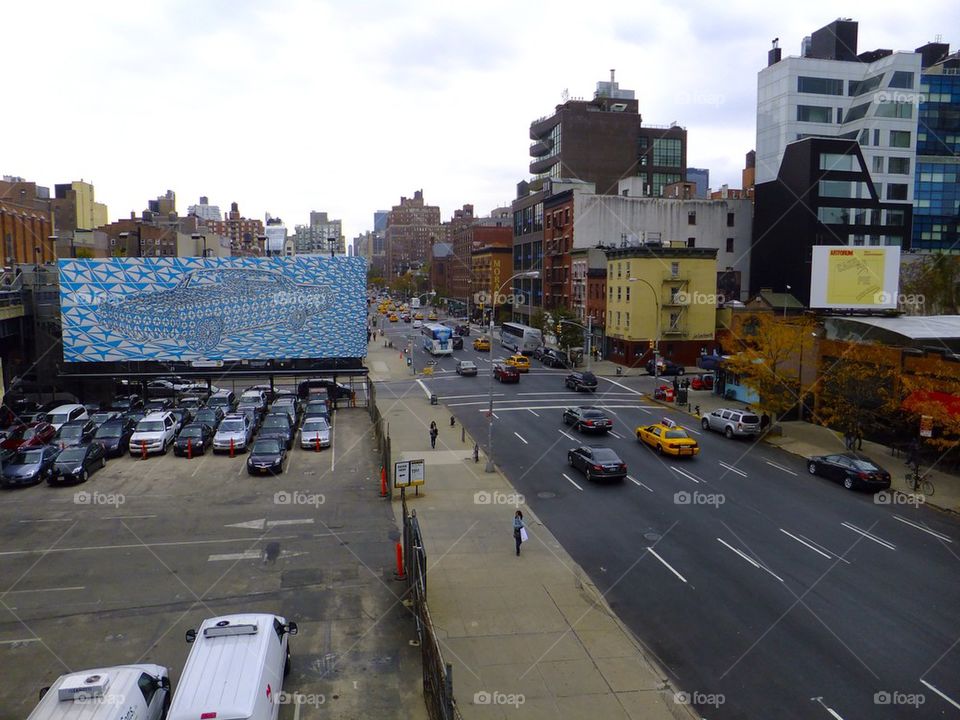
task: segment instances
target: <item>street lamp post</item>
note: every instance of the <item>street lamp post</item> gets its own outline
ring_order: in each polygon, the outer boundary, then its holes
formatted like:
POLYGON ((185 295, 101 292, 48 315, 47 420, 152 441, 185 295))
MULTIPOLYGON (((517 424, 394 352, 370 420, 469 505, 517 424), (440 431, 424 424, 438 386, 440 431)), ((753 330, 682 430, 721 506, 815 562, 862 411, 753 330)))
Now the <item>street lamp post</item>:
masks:
POLYGON ((630 282, 641 282, 649 288, 653 294, 655 302, 656 312, 656 332, 654 340, 654 378, 659 377, 659 343, 661 332, 661 316, 662 312, 660 304, 660 299, 656 290, 651 283, 644 279, 631 277, 627 280, 630 282))
POLYGON ((484 472, 491 473, 495 470, 492 454, 493 450, 493 365, 493 340, 496 300, 503 288, 515 279, 524 277, 528 278, 539 277, 539 271, 527 271, 514 274, 503 283, 493 294, 493 300, 490 309, 489 331, 488 335, 489 341, 490 365, 488 383, 488 425, 487 460, 484 472))

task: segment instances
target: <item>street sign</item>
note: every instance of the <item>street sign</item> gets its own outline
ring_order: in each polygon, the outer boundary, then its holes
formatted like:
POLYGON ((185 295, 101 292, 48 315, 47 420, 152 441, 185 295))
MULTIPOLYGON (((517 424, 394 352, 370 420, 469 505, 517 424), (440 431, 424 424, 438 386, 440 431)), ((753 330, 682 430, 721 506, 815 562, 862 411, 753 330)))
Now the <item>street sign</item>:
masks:
POLYGON ((932 416, 922 415, 920 419, 920 437, 931 438, 933 434, 933 420, 932 416))
POLYGON ((422 459, 408 461, 410 465, 409 477, 410 485, 415 486, 425 485, 425 461, 422 459))
POLYGON ((394 487, 397 488, 410 486, 410 461, 396 461, 394 467, 394 487))

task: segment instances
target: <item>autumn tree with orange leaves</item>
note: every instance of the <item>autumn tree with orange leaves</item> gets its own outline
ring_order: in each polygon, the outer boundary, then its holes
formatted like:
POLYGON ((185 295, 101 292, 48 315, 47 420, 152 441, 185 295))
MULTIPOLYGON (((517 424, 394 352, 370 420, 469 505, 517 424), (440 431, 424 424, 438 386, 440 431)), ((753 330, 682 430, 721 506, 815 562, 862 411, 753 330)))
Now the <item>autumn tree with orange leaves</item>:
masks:
POLYGON ((839 357, 824 356, 821 361, 818 382, 819 391, 818 420, 824 425, 845 431, 867 433, 871 430, 887 424, 886 420, 900 412, 899 368, 896 357, 883 347, 867 343, 848 343, 839 357))

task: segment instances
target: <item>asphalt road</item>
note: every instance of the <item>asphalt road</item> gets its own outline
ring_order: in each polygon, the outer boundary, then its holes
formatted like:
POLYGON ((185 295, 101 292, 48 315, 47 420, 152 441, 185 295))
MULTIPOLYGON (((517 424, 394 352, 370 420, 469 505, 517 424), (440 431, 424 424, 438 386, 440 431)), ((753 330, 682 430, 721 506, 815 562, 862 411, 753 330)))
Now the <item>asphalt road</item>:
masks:
POLYGON ((301 697, 301 706, 283 705, 280 718, 347 717, 426 717, 422 699, 416 696, 421 676, 419 651, 408 644, 416 636, 413 618, 398 600, 405 586, 392 580, 395 541, 400 537, 391 508, 377 498, 378 468, 367 410, 350 408, 335 412, 333 448, 317 452, 292 449, 281 477, 249 477, 245 470, 246 454, 180 458, 173 455, 113 459, 81 486, 51 488, 45 485, 0 492, 0 664, 4 669, 0 698, 0 717, 26 717, 36 703, 38 690, 66 672, 125 663, 150 662, 169 667, 174 690, 188 652, 183 633, 210 616, 250 611, 279 613, 299 623, 299 635, 291 640, 293 668, 283 690, 301 697))
MULTIPOLYGON (((878 504, 870 494, 854 492, 806 473, 804 460, 761 443, 726 438, 689 425, 689 416, 663 409, 641 394, 653 390, 653 378, 601 378, 597 395, 577 394, 562 387, 564 371, 545 369, 535 360, 518 385, 494 383, 494 459, 525 499, 606 596, 613 608, 676 678, 704 718, 960 718, 960 525, 955 518, 919 506, 878 504), (567 449, 591 442, 561 423, 562 407, 590 403, 610 410, 615 432, 595 442, 615 449, 629 466, 629 479, 621 484, 592 484, 566 464, 567 449), (688 426, 702 445, 696 459, 663 459, 636 441, 633 429, 666 416, 688 426)), ((453 357, 439 359, 433 377, 419 377, 422 392, 436 392, 483 447, 486 442, 489 355, 472 351, 473 334, 453 357), (474 359, 482 370, 477 378, 461 378, 452 372, 457 358, 474 359)), ((415 342, 414 365, 420 367, 430 360, 415 342)), ((410 328, 387 327, 397 345, 410 328)), ((495 343, 493 358, 509 355, 495 343)), ((397 390, 417 380, 395 381, 397 390)))

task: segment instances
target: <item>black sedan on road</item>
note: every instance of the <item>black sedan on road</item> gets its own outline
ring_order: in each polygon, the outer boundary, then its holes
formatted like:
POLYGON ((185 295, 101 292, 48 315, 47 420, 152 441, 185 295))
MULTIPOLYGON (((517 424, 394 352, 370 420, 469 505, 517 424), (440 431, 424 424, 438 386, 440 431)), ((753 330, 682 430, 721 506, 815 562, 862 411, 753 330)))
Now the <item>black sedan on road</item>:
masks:
POLYGON ((613 449, 605 447, 589 446, 582 446, 568 451, 568 461, 571 466, 582 471, 588 481, 606 479, 622 481, 626 477, 628 470, 626 465, 613 449))
POLYGON ((676 376, 685 374, 685 366, 682 365, 665 358, 659 358, 659 367, 656 366, 653 358, 646 363, 646 370, 649 375, 668 376, 676 376))
POLYGON ((37 447, 32 447, 19 450, 2 468, 2 486, 7 487, 19 485, 31 485, 39 483, 48 477, 56 457, 60 449, 51 445, 37 447))
POLYGON ((212 444, 214 432, 209 425, 199 422, 194 422, 185 426, 179 433, 173 444, 174 456, 203 455, 212 444))
POLYGON ((819 475, 840 483, 847 489, 863 489, 875 492, 889 488, 891 484, 891 478, 890 474, 867 457, 857 453, 851 452, 847 453, 810 457, 807 462, 808 472, 812 475, 819 475))
POLYGON ((252 444, 247 461, 247 470, 250 475, 268 474, 274 475, 283 473, 283 464, 286 457, 286 448, 280 440, 275 438, 258 439, 252 444))
POLYGON ((563 412, 563 421, 565 425, 572 425, 574 429, 583 432, 600 432, 605 433, 611 431, 613 422, 603 411, 598 408, 587 406, 565 408, 563 412))
POLYGON ((596 392, 598 385, 598 381, 595 375, 591 372, 582 372, 576 371, 567 375, 564 382, 566 387, 575 391, 585 391, 596 392))
POLYGON ((127 418, 119 417, 106 422, 100 426, 94 436, 94 442, 100 444, 104 451, 106 457, 111 457, 125 455, 129 452, 129 443, 137 423, 127 418))
POLYGON ((62 483, 82 483, 86 481, 91 473, 105 466, 106 460, 103 448, 97 443, 91 443, 87 445, 67 448, 57 455, 47 480, 50 485, 62 483))

